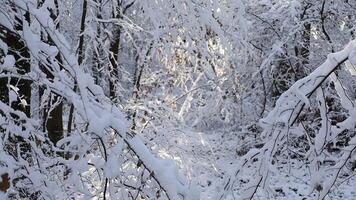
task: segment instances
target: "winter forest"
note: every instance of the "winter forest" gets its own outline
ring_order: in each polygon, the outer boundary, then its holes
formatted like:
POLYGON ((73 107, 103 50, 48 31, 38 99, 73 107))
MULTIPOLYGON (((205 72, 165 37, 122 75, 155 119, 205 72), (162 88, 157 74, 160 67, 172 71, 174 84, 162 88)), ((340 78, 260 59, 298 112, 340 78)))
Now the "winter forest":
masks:
POLYGON ((319 199, 332 200, 356 199, 356 0, 0 0, 0 199, 57 200, 221 200, 244 199, 267 200, 319 199))

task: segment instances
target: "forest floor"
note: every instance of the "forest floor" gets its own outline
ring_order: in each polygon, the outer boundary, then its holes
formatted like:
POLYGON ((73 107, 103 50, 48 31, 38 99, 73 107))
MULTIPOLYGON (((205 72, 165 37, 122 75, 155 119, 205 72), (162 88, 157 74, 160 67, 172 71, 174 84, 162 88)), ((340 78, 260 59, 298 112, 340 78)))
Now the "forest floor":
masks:
MULTIPOLYGON (((236 164, 239 158, 237 151, 242 145, 246 145, 244 140, 238 143, 241 132, 228 132, 225 130, 211 132, 187 131, 185 130, 183 135, 181 131, 176 138, 172 138, 172 141, 167 141, 165 148, 161 148, 158 153, 161 157, 174 159, 182 172, 186 177, 199 185, 201 193, 201 199, 211 200, 215 200, 225 181, 226 175, 234 171, 234 164, 236 164), (176 145, 166 145, 170 143, 176 145)), ((266 200, 269 199, 283 200, 298 199, 304 200, 311 199, 318 199, 318 193, 311 192, 309 170, 305 167, 306 165, 293 160, 292 162, 280 167, 278 171, 272 173, 270 181, 270 186, 267 190, 258 189, 254 199, 266 200)), ((351 200, 356 199, 356 192, 355 188, 356 182, 356 176, 351 176, 345 178, 336 184, 325 199, 340 200, 351 200)), ((227 199, 239 199, 239 192, 250 180, 248 174, 240 177, 240 179, 235 186, 234 196, 230 195, 227 199)))

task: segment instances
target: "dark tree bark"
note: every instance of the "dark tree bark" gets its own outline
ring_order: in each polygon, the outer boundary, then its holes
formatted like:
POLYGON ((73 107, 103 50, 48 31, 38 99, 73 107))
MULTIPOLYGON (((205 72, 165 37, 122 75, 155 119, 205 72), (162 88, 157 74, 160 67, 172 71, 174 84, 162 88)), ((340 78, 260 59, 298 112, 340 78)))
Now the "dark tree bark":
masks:
MULTIPOLYGON (((119 76, 119 72, 118 59, 120 43, 121 35, 121 28, 120 26, 115 24, 113 28, 114 29, 113 36, 111 39, 109 51, 110 55, 109 54, 110 66, 110 73, 109 84, 110 98, 113 102, 117 100, 117 94, 116 90, 119 76)), ((112 12, 113 18, 119 19, 122 19, 122 1, 118 0, 118 6, 113 8, 113 14, 112 12)))
POLYGON ((83 54, 84 46, 84 37, 85 25, 87 9, 87 0, 83 0, 83 5, 81 21, 80 26, 80 33, 78 49, 78 62, 80 66, 83 62, 84 58, 84 52, 83 54))
MULTIPOLYGON (((59 102, 59 104, 57 105, 53 105, 58 101, 60 101, 60 96, 52 92, 50 95, 47 106, 43 109, 43 129, 44 133, 47 130, 50 140, 55 144, 62 138, 63 134, 63 102, 59 102)), ((56 0, 54 1, 55 5, 55 9, 50 10, 51 18, 55 21, 58 15, 59 10, 58 5, 58 1, 56 0)), ((41 66, 42 72, 43 70, 49 80, 53 80, 54 77, 52 73, 43 66, 41 66)), ((39 90, 39 95, 40 99, 42 98, 45 88, 40 87, 39 90)), ((44 40, 48 43, 52 45, 53 45, 53 40, 52 42, 51 38, 48 38, 44 40)), ((59 53, 56 57, 56 58, 59 63, 63 63, 60 56, 59 53)), ((59 29, 59 23, 57 23, 56 28, 59 29)))
MULTIPOLYGON (((120 48, 120 42, 121 38, 122 30, 120 25, 114 24, 113 27, 113 37, 111 38, 109 51, 110 55, 109 54, 110 68, 109 89, 109 95, 111 100, 115 103, 119 102, 118 101, 117 87, 118 81, 121 77, 119 71, 120 71, 118 61, 119 54, 120 48)), ((132 6, 134 5, 135 1, 135 0, 132 1, 123 6, 123 0, 117 0, 117 7, 113 6, 112 17, 116 19, 121 20, 126 11, 132 6)))
MULTIPOLYGON (((95 81, 95 84, 100 84, 99 79, 100 81, 101 75, 101 74, 100 70, 102 66, 101 59, 102 54, 103 50, 102 51, 103 48, 101 44, 101 38, 102 28, 101 23, 98 23, 97 25, 97 29, 95 41, 96 41, 97 45, 93 45, 93 73, 95 81)), ((101 16, 102 8, 102 0, 94 0, 97 6, 96 7, 96 15, 97 19, 102 19, 102 14, 101 16)))
MULTIPOLYGON (((87 7, 87 0, 83 0, 83 8, 80 27, 80 33, 78 49, 78 64, 80 65, 83 63, 84 59, 84 55, 83 51, 84 47, 84 36, 85 26, 87 7)), ((71 133, 72 129, 73 119, 74 115, 74 107, 72 104, 70 107, 68 123, 67 130, 68 133, 71 133)), ((76 82, 73 89, 76 90, 77 88, 76 82)))
MULTIPOLYGON (((309 63, 310 50, 311 38, 311 23, 306 21, 303 26, 303 29, 301 37, 301 42, 300 51, 301 61, 302 59, 301 65, 298 66, 296 74, 296 79, 300 79, 304 77, 305 75, 305 68, 309 63)), ((301 20, 304 20, 308 18, 308 9, 309 9, 311 5, 309 4, 308 4, 304 6, 303 14, 302 12, 301 16, 301 20)))
POLYGON ((307 21, 304 25, 304 27, 302 35, 301 55, 302 59, 302 63, 305 67, 305 65, 309 64, 310 48, 310 40, 311 28, 311 24, 308 22, 307 21))

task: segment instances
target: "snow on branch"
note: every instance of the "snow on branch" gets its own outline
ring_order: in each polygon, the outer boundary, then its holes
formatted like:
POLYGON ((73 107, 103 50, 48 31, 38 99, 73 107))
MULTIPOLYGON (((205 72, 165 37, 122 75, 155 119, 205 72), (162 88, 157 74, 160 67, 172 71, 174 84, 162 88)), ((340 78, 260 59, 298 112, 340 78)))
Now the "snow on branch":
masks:
MULTIPOLYGON (((320 90, 322 84, 347 60, 354 63, 356 48, 356 39, 346 44, 345 48, 338 52, 329 54, 326 61, 310 74, 299 80, 280 96, 275 106, 266 117, 260 120, 260 124, 263 128, 262 137, 264 141, 264 145, 259 149, 252 149, 240 159, 235 168, 236 171, 228 177, 223 189, 218 196, 219 199, 223 199, 230 194, 234 195, 233 191, 239 177, 244 170, 248 170, 250 176, 255 176, 256 181, 246 187, 245 191, 241 193, 242 199, 252 199, 256 193, 258 188, 264 188, 268 187, 268 182, 271 172, 276 172, 274 163, 276 162, 275 157, 284 149, 289 148, 289 130, 295 124, 298 117, 304 108, 310 106, 309 99, 317 90, 320 90)), ((343 149, 343 153, 337 164, 311 175, 312 189, 316 188, 320 193, 319 198, 323 199, 328 193, 338 177, 339 172, 343 168, 350 157, 356 146, 356 137, 350 138, 349 146, 343 149), (332 174, 332 176, 326 176, 324 182, 316 180, 321 178, 316 176, 321 173, 332 174)), ((352 103, 346 108, 349 112, 349 117, 345 120, 331 127, 331 133, 329 134, 322 130, 330 129, 325 124, 328 119, 322 116, 322 126, 316 136, 312 149, 314 157, 310 158, 314 164, 319 159, 320 152, 325 147, 327 140, 331 140, 344 130, 349 129, 354 129, 356 125, 356 111, 355 107, 351 108, 352 103)), ((320 107, 321 114, 326 113, 325 107, 322 103, 320 107)), ((323 99, 318 92, 318 100, 323 99)), ((341 99, 344 96, 339 95, 341 99)))
MULTIPOLYGON (((30 31, 23 31, 21 37, 30 50, 32 57, 43 63, 48 64, 46 58, 41 57, 40 52, 45 52, 49 55, 54 55, 58 52, 64 61, 62 70, 57 66, 51 66, 55 76, 53 80, 43 79, 39 68, 34 68, 28 76, 36 83, 43 85, 61 96, 74 105, 76 112, 87 125, 86 133, 93 134, 97 136, 100 140, 106 137, 107 129, 112 129, 115 133, 121 137, 124 142, 128 147, 136 156, 160 187, 166 194, 168 198, 173 200, 180 199, 197 199, 196 193, 192 191, 187 180, 180 175, 177 169, 172 161, 164 160, 155 157, 136 134, 130 130, 130 123, 125 115, 119 108, 112 104, 108 98, 104 95, 102 88, 94 84, 94 81, 90 74, 84 72, 79 65, 76 57, 63 36, 55 26, 48 10, 45 6, 38 8, 36 1, 24 0, 16 0, 12 2, 14 6, 30 14, 35 20, 46 32, 53 42, 53 47, 41 41, 30 31), (73 87, 75 82, 79 88, 77 93, 73 87), (32 49, 35 47, 39 49, 32 49)), ((109 153, 112 155, 105 155, 106 163, 108 157, 117 156, 121 154, 121 149, 115 149, 109 153)), ((65 138, 58 144, 64 144, 67 138, 65 138)), ((120 166, 109 166, 112 168, 120 168, 120 166)), ((5 106, 0 104, 2 111, 5 106)), ((102 145, 106 154, 105 146, 103 143, 102 145)))
POLYGON ((279 122, 287 123, 284 125, 293 125, 295 121, 299 115, 304 106, 309 105, 309 101, 308 99, 335 70, 343 63, 348 59, 351 52, 355 50, 356 42, 354 39, 342 50, 338 52, 329 54, 326 61, 314 71, 309 75, 299 80, 294 84, 287 91, 283 93, 277 101, 274 109, 263 119, 261 119, 260 124, 266 129, 273 127, 273 125, 279 122))

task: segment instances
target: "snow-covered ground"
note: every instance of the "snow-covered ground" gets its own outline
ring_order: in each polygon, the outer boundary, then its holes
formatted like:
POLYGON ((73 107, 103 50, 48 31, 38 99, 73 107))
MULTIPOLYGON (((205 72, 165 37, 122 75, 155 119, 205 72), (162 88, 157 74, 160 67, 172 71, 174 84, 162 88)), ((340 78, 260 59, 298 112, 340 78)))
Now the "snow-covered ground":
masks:
MULTIPOLYGON (((244 146, 248 146, 245 141, 240 139, 241 132, 221 130, 217 130, 208 132, 203 132, 191 130, 177 133, 176 137, 172 137, 158 152, 160 157, 174 159, 182 172, 191 180, 199 185, 201 193, 200 199, 215 200, 218 193, 224 185, 224 181, 230 171, 234 171, 233 166, 237 163, 239 156, 237 150, 244 146), (176 145, 167 145, 171 142, 176 145)), ((262 200, 267 199, 285 200, 294 199, 318 199, 318 193, 314 191, 310 188, 310 178, 309 171, 305 164, 297 161, 292 160, 290 164, 281 165, 278 169, 279 170, 271 173, 270 186, 265 189, 258 189, 254 198, 262 200)), ((329 194, 325 199, 335 200, 356 199, 356 192, 355 188, 356 180, 355 176, 343 177, 332 189, 329 194)), ((240 199, 241 192, 248 182, 252 181, 250 176, 246 172, 235 185, 234 196, 230 195, 225 199, 240 199)))

